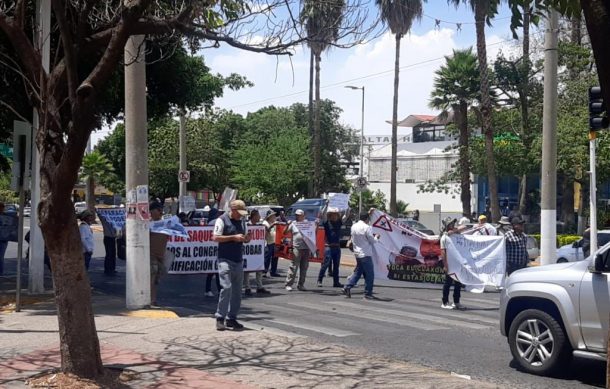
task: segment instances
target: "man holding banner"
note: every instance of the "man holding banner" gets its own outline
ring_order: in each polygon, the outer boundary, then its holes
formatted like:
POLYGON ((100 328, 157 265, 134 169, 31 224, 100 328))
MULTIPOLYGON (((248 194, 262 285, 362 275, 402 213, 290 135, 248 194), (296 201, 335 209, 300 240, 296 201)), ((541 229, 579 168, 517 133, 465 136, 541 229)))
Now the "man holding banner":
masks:
POLYGON ((285 289, 292 292, 297 273, 299 274, 299 278, 297 288, 300 291, 306 291, 304 284, 305 283, 309 260, 311 250, 315 250, 315 232, 317 228, 314 223, 305 221, 305 212, 299 208, 295 212, 296 221, 290 222, 283 234, 292 233, 292 249, 293 259, 287 276, 285 289))

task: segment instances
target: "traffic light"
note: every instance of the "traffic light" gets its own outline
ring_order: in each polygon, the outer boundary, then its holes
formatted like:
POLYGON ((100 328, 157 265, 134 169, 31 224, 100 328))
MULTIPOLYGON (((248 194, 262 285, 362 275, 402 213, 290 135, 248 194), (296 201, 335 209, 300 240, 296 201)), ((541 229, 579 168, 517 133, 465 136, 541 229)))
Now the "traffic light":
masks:
POLYGON ((607 113, 606 105, 604 101, 602 92, 601 87, 597 86, 589 87, 589 123, 591 131, 599 131, 597 130, 608 128, 610 123, 607 113))

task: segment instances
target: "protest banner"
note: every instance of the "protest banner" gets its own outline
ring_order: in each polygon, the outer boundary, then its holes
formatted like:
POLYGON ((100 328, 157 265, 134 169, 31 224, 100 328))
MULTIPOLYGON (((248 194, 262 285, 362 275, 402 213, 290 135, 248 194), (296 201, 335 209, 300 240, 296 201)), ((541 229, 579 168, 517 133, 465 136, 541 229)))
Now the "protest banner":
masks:
MULTIPOLYGON (((441 257, 440 242, 394 219, 381 211, 375 210, 371 216, 371 224, 373 232, 379 235, 379 242, 373 246, 374 254, 374 269, 376 278, 415 282, 444 283, 445 273, 441 257)), ((502 285, 504 275, 505 257, 504 241, 502 237, 490 236, 468 236, 456 234, 451 240, 454 244, 449 253, 449 272, 456 279, 468 286, 469 290, 478 292, 486 285, 498 287, 502 285)))
POLYGON ((153 232, 176 237, 188 238, 189 236, 187 232, 185 227, 181 224, 179 218, 176 216, 171 216, 173 217, 163 219, 156 221, 151 221, 149 224, 150 231, 153 232))
POLYGON ((111 207, 109 208, 96 208, 96 212, 103 223, 106 223, 112 227, 116 231, 121 231, 125 225, 126 221, 126 208, 111 207))
MULTIPOLYGON (((282 258, 290 260, 293 258, 292 251, 292 234, 288 233, 284 235, 287 225, 283 223, 276 225, 276 236, 274 257, 282 258)), ((323 227, 318 227, 315 240, 316 244, 316 250, 311 252, 309 262, 316 262, 320 263, 323 262, 325 253, 325 232, 323 227)))
POLYGON ((328 196, 328 208, 338 208, 340 212, 341 211, 346 211, 349 207, 349 194, 339 193, 329 193, 328 196))
MULTIPOLYGON (((168 269, 168 274, 183 274, 216 273, 218 268, 217 266, 218 244, 212 240, 214 226, 203 226, 201 227, 184 227, 187 237, 174 236, 170 236, 168 241, 167 248, 172 253, 174 257, 173 261, 168 269)), ((265 230, 264 226, 248 226, 248 230, 251 234, 251 242, 243 244, 244 271, 259 271, 264 269, 264 250, 266 245, 265 236, 265 230)))

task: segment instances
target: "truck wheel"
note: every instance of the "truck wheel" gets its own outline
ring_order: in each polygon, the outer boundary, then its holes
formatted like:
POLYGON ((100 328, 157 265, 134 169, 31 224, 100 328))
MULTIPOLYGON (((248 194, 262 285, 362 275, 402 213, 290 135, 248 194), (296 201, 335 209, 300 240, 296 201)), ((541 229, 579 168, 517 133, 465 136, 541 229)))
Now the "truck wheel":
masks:
POLYGON ((512 355, 520 367, 526 372, 539 375, 549 375, 561 369, 570 359, 571 351, 569 342, 562 327, 555 318, 545 312, 534 309, 529 309, 518 314, 511 324, 509 332, 509 344, 512 355))
POLYGON ((567 263, 568 261, 567 259, 562 257, 563 258, 559 258, 557 261, 557 263, 567 263))

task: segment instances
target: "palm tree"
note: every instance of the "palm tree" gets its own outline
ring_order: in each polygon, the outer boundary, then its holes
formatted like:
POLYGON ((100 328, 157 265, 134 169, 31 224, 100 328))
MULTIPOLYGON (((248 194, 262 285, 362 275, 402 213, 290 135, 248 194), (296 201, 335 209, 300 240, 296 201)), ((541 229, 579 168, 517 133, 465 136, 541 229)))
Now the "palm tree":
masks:
POLYGON ((472 52, 472 48, 464 50, 454 50, 452 56, 445 56, 446 64, 435 72, 434 88, 431 94, 429 105, 432 108, 441 110, 441 116, 447 117, 451 109, 454 115, 454 119, 459 131, 459 159, 462 212, 470 217, 471 211, 470 171, 469 154, 469 133, 467 117, 469 107, 478 100, 480 95, 479 86, 479 76, 476 57, 472 52))
POLYGON ((457 8, 460 4, 465 3, 469 4, 474 13, 476 29, 478 65, 479 65, 481 101, 480 109, 482 125, 482 131, 485 137, 485 148, 488 184, 489 185, 491 212, 493 221, 498 221, 500 217, 497 183, 495 168, 493 149, 493 133, 491 112, 492 108, 489 86, 489 74, 487 62, 485 31, 485 23, 489 24, 491 19, 497 14, 497 10, 500 0, 448 0, 448 4, 454 4, 457 8))
POLYGON ((113 167, 110 161, 102 154, 97 151, 93 151, 83 157, 80 175, 81 181, 88 181, 86 197, 87 206, 90 211, 95 211, 95 201, 94 190, 96 182, 104 178, 114 175, 113 167))
POLYGON ((390 30, 395 36, 396 43, 395 54, 394 85, 392 127, 392 150, 391 173, 390 204, 390 214, 395 217, 397 214, 397 201, 396 194, 397 180, 396 176, 397 172, 397 138, 398 108, 399 71, 400 59, 400 45, 402 37, 410 31, 413 21, 421 19, 423 12, 422 0, 376 0, 376 3, 380 10, 381 18, 384 24, 389 26, 390 30))
POLYGON ((398 199, 397 204, 397 213, 399 216, 403 216, 407 214, 407 210, 409 205, 410 204, 398 199))
MULTIPOLYGON (((313 54, 315 67, 315 98, 313 125, 313 135, 312 150, 314 165, 313 171, 314 175, 313 182, 313 195, 318 196, 321 192, 321 139, 320 116, 320 70, 321 54, 339 39, 339 31, 346 5, 345 0, 327 0, 323 1, 309 0, 304 0, 302 9, 300 15, 301 21, 305 24, 308 40, 308 45, 313 54)), ((310 68, 310 96, 311 94, 311 78, 312 72, 310 68)))

